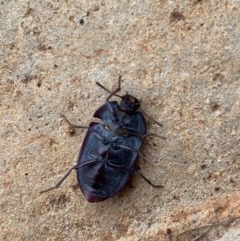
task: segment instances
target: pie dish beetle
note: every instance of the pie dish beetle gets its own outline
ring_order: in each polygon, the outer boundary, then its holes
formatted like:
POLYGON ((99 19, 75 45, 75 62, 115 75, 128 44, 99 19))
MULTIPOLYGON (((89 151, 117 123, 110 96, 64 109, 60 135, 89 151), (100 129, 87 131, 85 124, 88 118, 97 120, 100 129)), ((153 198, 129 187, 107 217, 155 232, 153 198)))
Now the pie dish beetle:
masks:
MULTIPOLYGON (((95 122, 91 122, 88 127, 84 126, 76 125, 70 123, 64 115, 63 117, 72 128, 86 128, 87 132, 82 145, 80 153, 78 157, 77 164, 72 167, 68 171, 55 186, 40 192, 43 193, 59 187, 72 171, 76 169, 78 183, 81 190, 84 195, 89 202, 100 202, 112 197, 118 193, 126 184, 129 179, 130 175, 134 172, 138 173, 147 183, 154 187, 160 188, 163 185, 156 185, 152 183, 140 172, 136 166, 136 159, 143 159, 140 149, 144 138, 149 135, 154 135, 164 139, 166 138, 153 134, 147 134, 147 129, 144 114, 148 117, 143 111, 139 111, 140 101, 136 98, 128 94, 121 96, 117 94, 121 89, 121 77, 119 75, 118 88, 111 92, 97 81, 97 85, 109 92, 106 103, 96 110, 94 116, 102 121, 102 123, 95 122), (121 98, 120 104, 116 101, 108 101, 114 96, 121 98)), ((160 126, 162 125, 155 121, 160 126)))

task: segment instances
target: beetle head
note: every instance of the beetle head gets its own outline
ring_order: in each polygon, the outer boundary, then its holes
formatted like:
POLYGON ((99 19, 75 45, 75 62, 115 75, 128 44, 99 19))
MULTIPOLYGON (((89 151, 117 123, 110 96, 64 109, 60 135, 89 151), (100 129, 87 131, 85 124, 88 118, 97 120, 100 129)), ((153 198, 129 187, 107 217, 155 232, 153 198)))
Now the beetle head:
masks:
POLYGON ((120 109, 125 112, 129 114, 134 113, 140 106, 140 101, 134 97, 130 95, 126 94, 127 95, 122 96, 122 99, 120 103, 120 109))

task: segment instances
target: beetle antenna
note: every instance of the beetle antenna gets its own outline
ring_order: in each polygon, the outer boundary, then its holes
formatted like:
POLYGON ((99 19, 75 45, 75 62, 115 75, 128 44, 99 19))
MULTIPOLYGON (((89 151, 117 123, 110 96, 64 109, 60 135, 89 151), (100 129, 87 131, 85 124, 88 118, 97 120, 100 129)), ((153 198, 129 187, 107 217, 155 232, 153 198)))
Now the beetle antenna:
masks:
POLYGON ((101 84, 102 83, 96 82, 96 84, 107 92, 110 93, 109 97, 106 99, 109 100, 112 96, 116 96, 120 98, 122 98, 124 97, 115 93, 119 92, 121 89, 121 74, 119 77, 118 86, 116 90, 112 91, 111 91, 101 84))

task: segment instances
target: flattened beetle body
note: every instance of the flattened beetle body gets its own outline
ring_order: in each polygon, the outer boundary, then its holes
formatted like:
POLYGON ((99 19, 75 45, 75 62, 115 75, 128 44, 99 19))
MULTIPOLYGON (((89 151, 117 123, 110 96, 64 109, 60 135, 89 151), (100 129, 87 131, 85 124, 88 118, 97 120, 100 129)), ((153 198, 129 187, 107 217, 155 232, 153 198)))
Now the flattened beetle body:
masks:
MULTIPOLYGON (((127 94, 122 96, 116 94, 120 89, 121 76, 120 75, 117 89, 112 92, 97 82, 98 85, 110 93, 105 103, 94 113, 94 117, 101 119, 103 123, 91 122, 88 127, 84 126, 73 125, 64 117, 71 127, 76 128, 84 128, 88 130, 84 139, 78 159, 77 164, 70 169, 55 186, 41 192, 41 193, 49 191, 60 186, 74 169, 77 173, 77 178, 81 191, 89 202, 97 202, 105 200, 113 196, 117 193, 124 187, 133 171, 138 173, 147 183, 154 187, 162 187, 162 185, 154 185, 135 167, 135 163, 138 158, 142 159, 140 148, 143 142, 143 138, 147 136, 147 131, 146 122, 142 112, 138 111, 140 104, 139 100, 132 96, 127 94), (122 99, 120 103, 113 101, 108 101, 112 96, 116 96, 122 99)), ((157 124, 162 125, 156 122, 157 124)))
POLYGON ((92 122, 89 127, 80 152, 77 165, 82 167, 77 169, 77 177, 80 188, 86 198, 90 202, 95 202, 102 201, 113 196, 123 188, 128 180, 131 173, 134 169, 135 161, 137 157, 137 153, 143 141, 137 137, 131 136, 127 137, 115 136, 101 124, 92 122))

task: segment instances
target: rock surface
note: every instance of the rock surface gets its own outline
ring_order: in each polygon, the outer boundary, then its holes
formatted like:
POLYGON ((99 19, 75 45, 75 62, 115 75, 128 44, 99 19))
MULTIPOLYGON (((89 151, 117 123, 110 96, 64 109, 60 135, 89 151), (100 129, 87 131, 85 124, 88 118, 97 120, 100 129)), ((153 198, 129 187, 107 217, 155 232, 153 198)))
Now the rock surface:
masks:
POLYGON ((37 240, 146 241, 185 241, 206 240, 233 241, 240 240, 240 173, 240 0, 221 1, 190 0, 178 1, 92 1, 47 1, 3 0, 0 4, 0 62, 0 102, 1 136, 0 173, 1 225, 0 240, 37 240), (147 162, 141 164, 141 170, 152 182, 164 184, 164 189, 154 189, 135 174, 131 186, 127 186, 120 194, 104 202, 91 204, 86 201, 76 185, 76 178, 73 173, 59 189, 39 195, 40 191, 55 184, 76 161, 85 132, 81 130, 70 136, 67 125, 59 115, 63 112, 72 122, 87 125, 92 119, 93 112, 105 101, 107 94, 95 84, 97 80, 110 89, 116 87, 119 74, 123 76, 122 93, 128 92, 141 100, 143 110, 164 125, 160 128, 148 120, 149 131, 166 137, 167 141, 157 138, 149 137, 142 150, 147 162))

